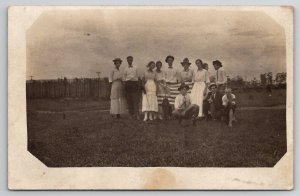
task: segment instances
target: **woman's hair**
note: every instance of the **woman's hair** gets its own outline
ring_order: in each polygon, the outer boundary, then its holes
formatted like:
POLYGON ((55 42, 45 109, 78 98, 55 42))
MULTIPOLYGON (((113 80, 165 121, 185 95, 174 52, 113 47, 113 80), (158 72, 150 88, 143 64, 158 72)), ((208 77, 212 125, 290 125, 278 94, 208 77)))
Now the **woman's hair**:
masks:
POLYGON ((195 62, 196 64, 199 60, 202 65, 203 63, 201 59, 197 59, 195 62))
POLYGON ((208 64, 207 63, 203 63, 202 66, 203 69, 207 68, 205 67, 207 66, 208 68, 208 64))
POLYGON ((150 67, 151 64, 154 64, 155 66, 155 62, 154 61, 150 61, 147 65, 147 67, 150 67))
POLYGON ((161 61, 157 61, 156 64, 156 68, 159 63, 162 67, 162 62, 161 61))

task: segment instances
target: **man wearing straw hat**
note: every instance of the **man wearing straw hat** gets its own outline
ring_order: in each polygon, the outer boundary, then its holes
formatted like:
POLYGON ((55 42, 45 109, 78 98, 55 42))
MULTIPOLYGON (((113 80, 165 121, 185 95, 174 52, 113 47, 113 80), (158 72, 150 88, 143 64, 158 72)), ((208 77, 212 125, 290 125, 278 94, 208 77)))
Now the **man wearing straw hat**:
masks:
POLYGON ((182 83, 178 89, 179 92, 180 90, 180 94, 176 96, 174 105, 175 109, 172 114, 173 114, 173 116, 179 120, 179 123, 181 123, 182 119, 192 119, 193 125, 196 125, 196 117, 198 116, 199 110, 199 106, 194 104, 191 104, 191 99, 188 93, 186 92, 189 90, 189 86, 184 83, 182 83))

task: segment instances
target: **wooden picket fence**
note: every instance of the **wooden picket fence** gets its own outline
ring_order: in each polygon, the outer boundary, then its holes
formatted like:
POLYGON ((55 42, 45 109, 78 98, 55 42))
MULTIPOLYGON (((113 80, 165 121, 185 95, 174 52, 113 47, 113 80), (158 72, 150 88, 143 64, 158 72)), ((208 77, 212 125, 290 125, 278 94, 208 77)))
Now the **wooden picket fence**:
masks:
POLYGON ((98 98, 109 99, 110 93, 109 83, 108 78, 82 78, 68 79, 64 79, 50 80, 28 80, 26 83, 26 94, 27 98, 31 99, 38 98, 98 98))

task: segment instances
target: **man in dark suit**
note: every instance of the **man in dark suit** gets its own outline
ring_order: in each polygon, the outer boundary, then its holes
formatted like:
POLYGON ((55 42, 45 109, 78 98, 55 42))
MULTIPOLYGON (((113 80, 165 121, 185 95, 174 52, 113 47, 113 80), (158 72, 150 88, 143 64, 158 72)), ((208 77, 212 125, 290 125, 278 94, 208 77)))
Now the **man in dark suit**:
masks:
POLYGON ((216 120, 220 118, 222 114, 222 95, 221 93, 217 91, 217 86, 215 83, 211 83, 213 84, 210 84, 208 89, 210 90, 205 97, 203 103, 203 112, 206 117, 206 120, 208 120, 211 118, 214 120, 216 120))

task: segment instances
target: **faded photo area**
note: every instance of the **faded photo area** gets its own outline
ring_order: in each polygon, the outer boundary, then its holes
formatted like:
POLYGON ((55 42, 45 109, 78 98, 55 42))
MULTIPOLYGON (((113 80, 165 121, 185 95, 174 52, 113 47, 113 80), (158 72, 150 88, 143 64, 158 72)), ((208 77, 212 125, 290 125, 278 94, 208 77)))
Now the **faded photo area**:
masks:
POLYGON ((286 41, 284 29, 268 15, 260 11, 205 9, 154 7, 150 8, 140 7, 111 8, 105 9, 82 9, 45 11, 26 32, 26 82, 28 151, 48 167, 274 167, 287 151, 286 124, 286 41))

